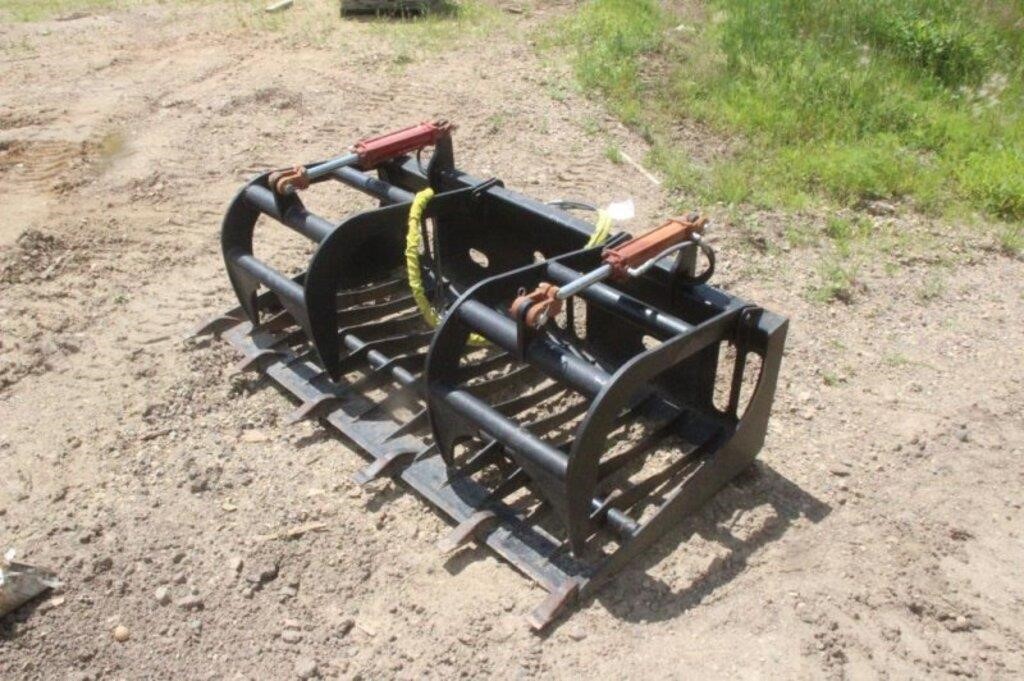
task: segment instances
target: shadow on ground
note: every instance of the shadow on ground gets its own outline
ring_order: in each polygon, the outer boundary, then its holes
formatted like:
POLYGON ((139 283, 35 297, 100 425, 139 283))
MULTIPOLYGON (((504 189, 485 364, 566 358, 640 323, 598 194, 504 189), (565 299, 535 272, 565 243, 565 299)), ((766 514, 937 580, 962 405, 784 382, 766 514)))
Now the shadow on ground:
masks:
POLYGON ((798 520, 804 519, 817 524, 831 512, 831 508, 763 462, 758 462, 726 487, 697 515, 683 521, 649 550, 638 557, 633 565, 593 596, 611 613, 622 620, 634 622, 662 621, 676 617, 699 605, 746 570, 752 555, 765 546, 782 538, 798 520), (676 550, 688 550, 684 545, 695 536, 700 536, 708 542, 719 545, 715 558, 682 588, 676 588, 647 573, 676 550), (756 509, 758 513, 754 525, 742 528, 747 532, 735 532, 734 520, 756 509))

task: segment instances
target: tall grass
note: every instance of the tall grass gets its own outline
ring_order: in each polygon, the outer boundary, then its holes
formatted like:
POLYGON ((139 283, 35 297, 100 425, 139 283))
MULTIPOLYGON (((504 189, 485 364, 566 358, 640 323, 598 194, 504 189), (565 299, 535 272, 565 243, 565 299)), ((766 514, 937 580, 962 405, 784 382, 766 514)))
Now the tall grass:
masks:
POLYGON ((866 199, 909 197, 924 211, 973 207, 1010 221, 1024 221, 1024 2, 925 0, 710 0, 701 20, 685 22, 654 0, 589 0, 575 15, 563 33, 573 50, 576 74, 582 83, 603 93, 618 113, 653 138, 656 159, 673 183, 715 199, 784 205, 819 200, 851 205, 866 199), (686 151, 673 144, 672 126, 680 119, 694 120, 742 140, 733 156, 704 169, 685 164, 686 151))

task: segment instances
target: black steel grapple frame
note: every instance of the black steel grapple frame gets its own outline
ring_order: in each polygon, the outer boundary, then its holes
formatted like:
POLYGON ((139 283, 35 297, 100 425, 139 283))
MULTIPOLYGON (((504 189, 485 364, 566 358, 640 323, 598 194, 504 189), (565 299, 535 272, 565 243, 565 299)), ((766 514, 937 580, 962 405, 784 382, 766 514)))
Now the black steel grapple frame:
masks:
POLYGON ((749 465, 763 445, 787 329, 787 320, 707 285, 682 286, 682 275, 693 275, 694 252, 685 250, 673 265, 659 265, 637 279, 587 288, 560 319, 535 332, 524 328, 507 314, 509 299, 542 281, 567 283, 599 262, 601 247, 585 248, 593 226, 568 213, 510 191, 496 181, 481 182, 455 169, 450 139, 439 144, 427 169, 407 156, 382 165, 375 176, 345 167, 328 177, 380 199, 381 206, 335 224, 310 213, 296 195, 276 196, 262 175, 243 188, 227 212, 222 231, 224 257, 240 306, 199 330, 221 336, 245 357, 240 367, 262 371, 301 403, 292 420, 318 416, 356 443, 373 460, 356 478, 361 485, 387 474, 402 480, 449 516, 457 526, 440 544, 446 551, 472 539, 484 543, 551 593, 528 619, 542 629, 573 599, 587 595, 749 465), (434 222, 422 268, 431 297, 448 311, 436 331, 425 324, 400 274, 411 195, 429 185, 439 192, 425 213, 434 222), (261 214, 287 226, 319 244, 305 275, 291 279, 252 256, 253 232, 261 214), (654 474, 638 481, 628 476, 656 446, 670 441, 679 454, 654 474), (636 418, 653 425, 649 434, 623 451, 611 452, 609 435, 636 418), (724 406, 716 406, 715 389, 723 343, 736 347, 724 406), (568 396, 577 401, 538 418, 537 406, 568 396), (749 356, 760 359, 753 388, 743 389, 749 356), (468 343, 471 332, 484 336, 491 344, 481 349, 468 343))

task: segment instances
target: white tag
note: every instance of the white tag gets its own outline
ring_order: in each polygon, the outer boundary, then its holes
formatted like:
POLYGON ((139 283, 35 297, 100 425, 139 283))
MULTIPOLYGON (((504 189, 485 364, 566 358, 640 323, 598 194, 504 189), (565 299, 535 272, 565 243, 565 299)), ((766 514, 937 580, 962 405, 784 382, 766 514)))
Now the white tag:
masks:
POLYGON ((609 203, 605 210, 611 219, 617 222, 629 220, 635 216, 635 206, 632 198, 628 198, 622 201, 613 202, 609 203))

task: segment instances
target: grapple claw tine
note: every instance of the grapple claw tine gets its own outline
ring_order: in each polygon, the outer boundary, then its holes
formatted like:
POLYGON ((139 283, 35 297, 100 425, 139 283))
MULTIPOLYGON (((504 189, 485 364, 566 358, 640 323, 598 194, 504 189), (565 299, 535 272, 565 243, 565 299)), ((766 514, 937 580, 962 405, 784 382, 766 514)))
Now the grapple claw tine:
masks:
POLYGON ((570 579, 549 593, 545 598, 526 618, 527 622, 533 631, 540 632, 547 628, 566 608, 577 597, 580 586, 578 581, 570 579))
POLYGON ((485 529, 496 521, 496 515, 491 510, 482 510, 476 512, 468 518, 459 524, 436 542, 436 546, 442 555, 450 554, 477 536, 477 533, 485 529))
POLYGON ((271 349, 260 349, 255 353, 244 358, 236 364, 235 369, 238 373, 243 373, 251 371, 255 371, 261 373, 266 369, 267 364, 272 361, 283 357, 283 353, 279 351, 271 349))
POLYGON ((339 398, 335 395, 331 394, 322 394, 306 402, 286 416, 283 420, 286 425, 291 425, 307 419, 312 419, 322 417, 330 408, 336 404, 339 398))
POLYGON ((185 336, 185 340, 189 340, 198 338, 209 335, 219 338, 223 332, 246 320, 244 313, 241 308, 237 308, 222 315, 217 316, 203 323, 190 332, 185 336))
POLYGON ((416 451, 394 451, 377 459, 371 464, 353 475, 352 480, 358 485, 363 486, 379 478, 394 474, 396 469, 411 462, 415 456, 416 451))

